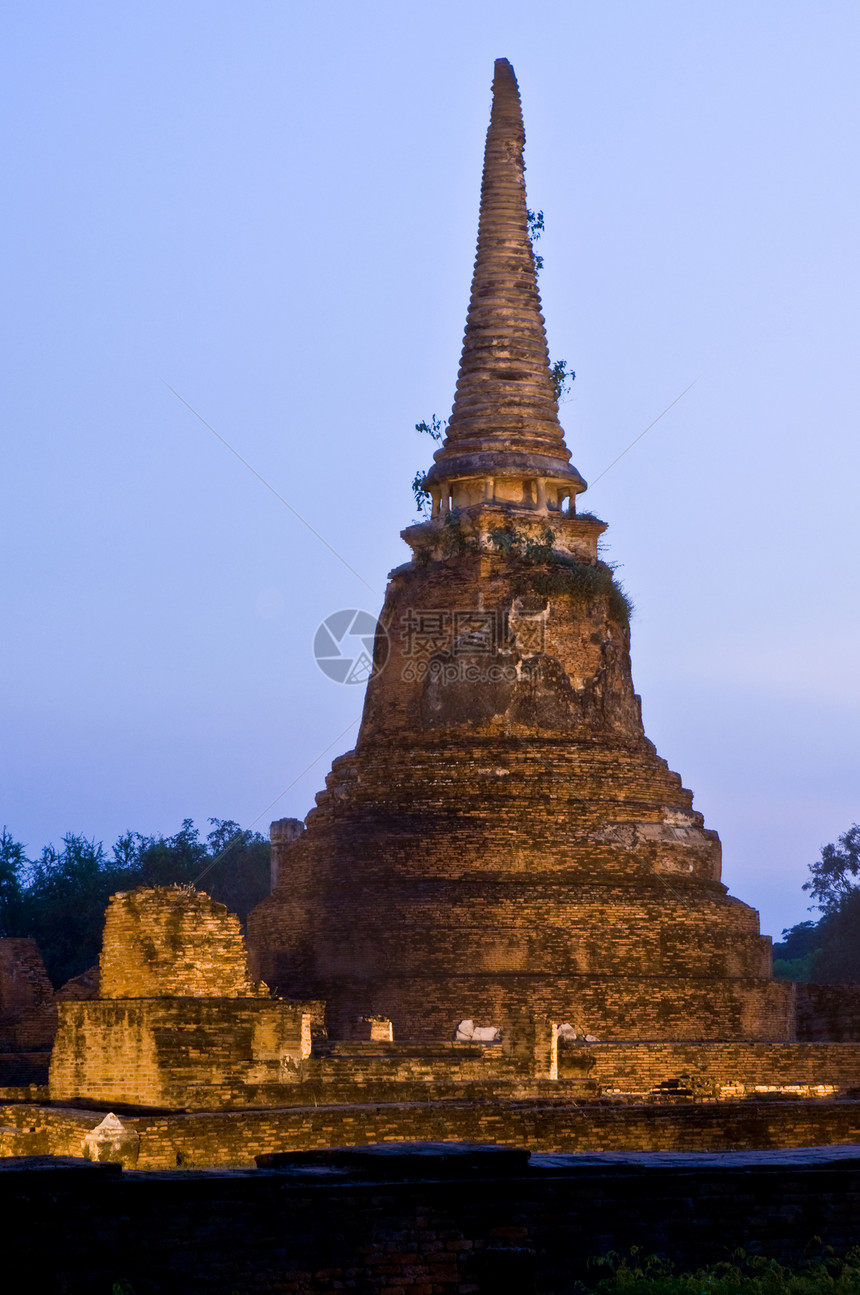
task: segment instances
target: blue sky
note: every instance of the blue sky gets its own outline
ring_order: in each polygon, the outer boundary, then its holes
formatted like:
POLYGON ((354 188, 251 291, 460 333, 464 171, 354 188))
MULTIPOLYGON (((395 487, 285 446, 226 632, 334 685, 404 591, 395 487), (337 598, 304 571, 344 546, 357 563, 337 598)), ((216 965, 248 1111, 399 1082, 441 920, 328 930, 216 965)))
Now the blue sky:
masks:
POLYGON ((520 81, 526 119, 529 204, 545 211, 543 296, 552 356, 570 361, 578 377, 562 416, 575 465, 592 480, 695 378, 697 384, 584 498, 609 524, 610 551, 636 604, 632 659, 648 732, 724 842, 724 875, 734 893, 759 907, 769 933, 806 916, 800 885, 817 850, 858 818, 858 346, 860 306, 857 5, 738 3, 377 3, 46 3, 6 7, 1 32, 5 137, 2 535, 1 818, 34 852, 69 829, 111 842, 123 829, 174 832, 184 816, 260 820, 307 813, 333 756, 352 745, 361 690, 335 685, 315 668, 310 646, 319 621, 340 607, 380 608, 387 571, 406 557, 398 532, 415 515, 408 483, 432 448, 412 431, 415 421, 450 410, 468 296, 493 58, 510 57, 520 81), (362 575, 359 581, 164 386, 169 384, 362 575))

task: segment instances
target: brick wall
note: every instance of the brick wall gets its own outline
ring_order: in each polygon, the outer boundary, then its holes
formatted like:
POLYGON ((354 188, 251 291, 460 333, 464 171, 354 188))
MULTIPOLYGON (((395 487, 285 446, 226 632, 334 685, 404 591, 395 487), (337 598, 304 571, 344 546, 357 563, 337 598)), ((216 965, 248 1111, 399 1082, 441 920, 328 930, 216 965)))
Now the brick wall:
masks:
POLYGON ((797 1035, 799 1039, 816 1040, 860 1041, 860 984, 827 985, 807 984, 797 984, 797 1035))
POLYGON ((562 1047, 559 1056, 559 1074, 563 1080, 584 1066, 589 1079, 604 1093, 620 1092, 647 1096, 661 1085, 691 1091, 697 1096, 723 1099, 777 1090, 794 1095, 837 1095, 860 1089, 860 1046, 851 1043, 793 1044, 719 1043, 703 1045, 656 1043, 645 1045, 601 1045, 562 1047))
MULTIPOLYGON (((860 1142, 860 1100, 735 1101, 674 1104, 585 1103, 554 1099, 546 1092, 542 1096, 507 1101, 497 1093, 487 1098, 447 1102, 370 1102, 349 1106, 307 1105, 281 1109, 128 1115, 122 1118, 140 1134, 139 1169, 167 1169, 179 1166, 251 1166, 258 1154, 404 1140, 489 1142, 523 1147, 540 1152, 667 1151, 719 1151, 818 1146, 860 1142)), ((0 1154, 7 1156, 30 1154, 80 1155, 82 1138, 103 1119, 104 1111, 98 1113, 20 1104, 0 1108, 0 1154)))
POLYGON ((303 1058, 311 1053, 310 1015, 299 1006, 273 1000, 196 998, 122 999, 59 1003, 59 1026, 51 1061, 50 1089, 52 1100, 69 1102, 78 1099, 115 1104, 210 1109, 247 1103, 249 1099, 266 1102, 266 1089, 298 1082, 303 1058))
POLYGON ((2 938, 0 942, 0 1053, 30 1052, 50 1048, 56 1026, 56 1012, 53 999, 53 990, 35 940, 24 938, 2 938))
POLYGON ((588 1266, 593 1255, 640 1245, 646 1255, 662 1251, 683 1269, 721 1260, 738 1247, 799 1264, 829 1244, 840 1254, 860 1241, 860 1220, 855 1205, 860 1189, 858 1164, 820 1155, 809 1163, 745 1157, 737 1164, 680 1163, 523 1163, 513 1152, 500 1159, 478 1152, 453 1169, 422 1156, 418 1180, 408 1154, 389 1158, 384 1166, 332 1156, 328 1164, 241 1173, 120 1174, 110 1165, 30 1164, 0 1173, 0 1206, 5 1222, 4 1275, 18 1288, 90 1295, 125 1279, 138 1295, 181 1291, 185 1295, 280 1291, 303 1295, 358 1289, 369 1295, 564 1295, 596 1282, 606 1271, 588 1266))
POLYGON ((228 998, 248 998, 267 991, 253 983, 248 976, 245 945, 238 918, 203 892, 177 886, 145 888, 112 896, 106 912, 100 964, 100 997, 104 999, 147 998, 181 996, 228 998))

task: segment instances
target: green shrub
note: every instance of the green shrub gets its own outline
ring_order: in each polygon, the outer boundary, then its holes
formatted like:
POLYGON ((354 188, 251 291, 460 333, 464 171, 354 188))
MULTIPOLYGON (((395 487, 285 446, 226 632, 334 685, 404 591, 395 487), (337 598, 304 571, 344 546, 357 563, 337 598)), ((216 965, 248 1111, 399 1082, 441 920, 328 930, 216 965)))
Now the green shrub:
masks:
POLYGON ((590 1261, 596 1280, 587 1284, 578 1283, 579 1290, 598 1292, 602 1295, 816 1295, 826 1292, 830 1295, 860 1295, 860 1247, 854 1247, 843 1257, 839 1257, 828 1247, 823 1253, 791 1267, 761 1255, 752 1255, 741 1249, 735 1251, 730 1259, 687 1272, 677 1272, 673 1263, 658 1255, 645 1255, 640 1248, 633 1246, 627 1255, 611 1252, 590 1261))

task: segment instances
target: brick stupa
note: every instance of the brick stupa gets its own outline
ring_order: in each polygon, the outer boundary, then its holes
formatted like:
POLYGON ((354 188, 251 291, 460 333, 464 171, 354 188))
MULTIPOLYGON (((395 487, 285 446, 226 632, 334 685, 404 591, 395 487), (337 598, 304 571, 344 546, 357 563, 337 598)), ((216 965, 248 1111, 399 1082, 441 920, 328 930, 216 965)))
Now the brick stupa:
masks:
POLYGON ((432 516, 403 532, 413 557, 390 576, 357 748, 336 761, 301 834, 275 836, 279 885, 250 916, 248 934, 255 973, 292 999, 326 999, 329 1031, 347 1038, 357 1017, 389 1017, 398 1039, 448 1039, 460 1019, 502 1026, 525 1011, 569 1023, 604 1040, 785 1040, 792 1032, 791 986, 771 979, 771 949, 753 909, 729 895, 720 880, 720 840, 692 807, 692 797, 645 736, 631 677, 627 606, 596 546, 605 524, 574 506, 586 484, 571 463, 559 422, 527 219, 520 99, 512 66, 498 60, 484 166, 477 254, 457 390, 446 437, 425 480, 432 516))

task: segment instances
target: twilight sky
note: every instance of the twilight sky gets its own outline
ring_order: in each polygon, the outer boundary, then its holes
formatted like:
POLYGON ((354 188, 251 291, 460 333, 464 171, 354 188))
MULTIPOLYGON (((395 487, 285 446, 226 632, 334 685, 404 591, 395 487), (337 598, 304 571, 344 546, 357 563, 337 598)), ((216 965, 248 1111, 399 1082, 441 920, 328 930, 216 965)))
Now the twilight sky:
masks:
POLYGON ((724 880, 759 910, 768 934, 807 916, 800 885, 819 849, 860 817, 860 601, 858 597, 860 218, 860 9, 853 1, 725 0, 717 6, 665 0, 434 0, 434 4, 193 0, 46 0, 7 8, 0 23, 6 198, 3 206, 2 573, 0 820, 34 852, 71 829, 111 843, 122 830, 175 832, 182 818, 231 817, 265 831, 271 817, 306 814, 334 756, 352 746, 363 690, 331 682, 315 666, 310 645, 320 620, 342 607, 379 611, 388 570, 407 558, 398 531, 415 516, 408 482, 433 451, 413 423, 450 410, 468 297, 494 57, 510 57, 519 78, 526 122, 529 205, 546 213, 541 283, 551 354, 576 368, 574 396, 560 411, 575 465, 592 481, 694 380, 697 384, 581 500, 609 523, 609 552, 636 604, 632 660, 648 733, 724 841, 724 880), (172 387, 273 489, 252 474, 166 386, 172 387), (361 575, 355 577, 271 491, 275 491, 361 575))

